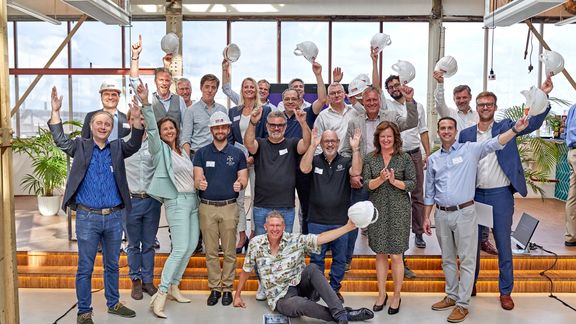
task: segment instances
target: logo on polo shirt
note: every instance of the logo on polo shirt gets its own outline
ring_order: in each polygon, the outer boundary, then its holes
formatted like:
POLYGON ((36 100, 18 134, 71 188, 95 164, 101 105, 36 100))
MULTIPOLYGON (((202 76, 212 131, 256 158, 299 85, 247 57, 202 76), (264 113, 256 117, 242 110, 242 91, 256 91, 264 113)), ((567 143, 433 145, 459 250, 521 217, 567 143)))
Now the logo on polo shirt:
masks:
POLYGON ((336 170, 337 171, 343 171, 344 169, 343 165, 339 164, 338 163, 336 170))
POLYGON ((232 156, 228 156, 227 159, 227 165, 232 166, 235 164, 234 159, 232 156))

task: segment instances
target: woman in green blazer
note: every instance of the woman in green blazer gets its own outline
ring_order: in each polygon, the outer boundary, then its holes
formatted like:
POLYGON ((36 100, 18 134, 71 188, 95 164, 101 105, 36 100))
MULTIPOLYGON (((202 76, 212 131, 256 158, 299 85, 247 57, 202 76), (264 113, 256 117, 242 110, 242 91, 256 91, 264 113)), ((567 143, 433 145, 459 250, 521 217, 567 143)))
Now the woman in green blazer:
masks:
POLYGON ((164 307, 167 296, 179 302, 191 302, 181 294, 178 287, 189 260, 195 250, 199 235, 198 210, 198 202, 194 187, 193 174, 193 166, 188 155, 181 150, 178 142, 179 134, 178 122, 170 117, 165 117, 156 122, 154 112, 148 100, 148 89, 141 82, 137 90, 138 94, 142 101, 143 107, 142 111, 147 125, 146 129, 149 143, 149 150, 154 160, 155 172, 147 193, 164 204, 166 209, 166 215, 171 234, 172 250, 164 266, 158 291, 152 298, 151 305, 156 316, 166 318, 164 307))

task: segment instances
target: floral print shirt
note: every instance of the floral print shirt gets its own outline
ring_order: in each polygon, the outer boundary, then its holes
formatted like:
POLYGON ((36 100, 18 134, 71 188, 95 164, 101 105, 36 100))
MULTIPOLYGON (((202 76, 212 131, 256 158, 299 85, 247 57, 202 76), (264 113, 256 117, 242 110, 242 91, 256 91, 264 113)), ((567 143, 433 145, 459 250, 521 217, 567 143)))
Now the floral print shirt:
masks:
POLYGON ((277 301, 287 293, 289 286, 294 286, 298 285, 301 279, 301 274, 305 267, 305 255, 311 253, 320 253, 321 247, 317 243, 317 235, 310 234, 304 235, 297 233, 290 233, 284 232, 280 243, 278 252, 276 256, 272 255, 271 249, 267 234, 259 235, 250 240, 249 246, 245 258, 243 266, 243 271, 248 272, 252 272, 256 265, 260 279, 260 284, 264 287, 269 307, 274 311, 277 301))

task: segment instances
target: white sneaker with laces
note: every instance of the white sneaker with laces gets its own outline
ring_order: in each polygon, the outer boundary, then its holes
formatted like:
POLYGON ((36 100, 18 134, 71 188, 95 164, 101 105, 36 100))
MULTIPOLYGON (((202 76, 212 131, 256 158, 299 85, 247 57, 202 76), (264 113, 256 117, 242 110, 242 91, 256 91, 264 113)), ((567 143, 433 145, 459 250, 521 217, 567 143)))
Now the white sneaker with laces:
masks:
POLYGON ((256 300, 261 301, 265 301, 267 299, 264 287, 259 283, 258 289, 256 293, 256 300))

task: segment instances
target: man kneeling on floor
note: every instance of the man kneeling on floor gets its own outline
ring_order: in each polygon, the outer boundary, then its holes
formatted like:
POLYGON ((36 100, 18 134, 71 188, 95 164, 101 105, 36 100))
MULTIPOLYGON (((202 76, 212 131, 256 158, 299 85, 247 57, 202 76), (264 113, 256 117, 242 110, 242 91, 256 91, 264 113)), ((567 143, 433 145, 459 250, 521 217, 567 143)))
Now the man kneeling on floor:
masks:
POLYGON ((355 229, 355 225, 350 221, 342 227, 316 235, 312 234, 304 235, 297 233, 284 233, 285 225, 283 215, 273 210, 267 216, 265 226, 266 234, 259 235, 250 241, 234 300, 234 307, 247 307, 241 297, 242 290, 252 271, 257 267, 261 283, 264 287, 269 307, 286 316, 291 317, 305 316, 326 321, 335 321, 339 323, 348 323, 348 321, 362 321, 374 318, 373 312, 366 308, 362 308, 355 310, 345 309, 323 274, 315 264, 306 265, 304 261, 305 253, 319 253, 322 244, 330 242, 355 229), (313 295, 319 295, 328 306, 320 305, 313 300, 313 295))

